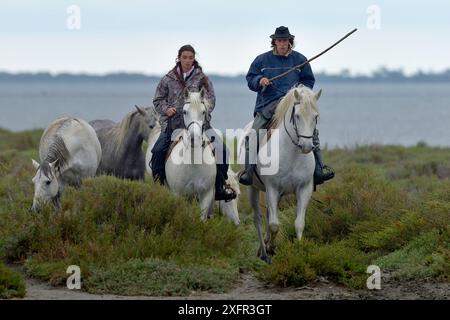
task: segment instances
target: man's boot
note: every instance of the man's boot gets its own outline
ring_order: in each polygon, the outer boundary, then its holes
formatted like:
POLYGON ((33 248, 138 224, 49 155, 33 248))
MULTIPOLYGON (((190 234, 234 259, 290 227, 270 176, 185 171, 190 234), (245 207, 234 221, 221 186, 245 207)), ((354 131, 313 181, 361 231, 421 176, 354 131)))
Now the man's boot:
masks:
POLYGON ((252 185, 253 181, 253 176, 255 169, 256 165, 254 164, 250 164, 246 163, 245 166, 245 170, 241 176, 240 177, 239 182, 244 185, 248 186, 252 185))
POLYGON ((227 184, 226 183, 227 176, 228 166, 227 164, 216 164, 217 170, 215 185, 215 200, 224 200, 228 202, 236 198, 237 196, 236 192, 227 184))
POLYGON ((316 164, 315 166, 314 177, 314 191, 316 190, 316 186, 322 184, 326 181, 331 179, 334 178, 335 174, 334 170, 330 167, 323 164, 322 159, 321 151, 320 148, 315 148, 313 152, 316 164))

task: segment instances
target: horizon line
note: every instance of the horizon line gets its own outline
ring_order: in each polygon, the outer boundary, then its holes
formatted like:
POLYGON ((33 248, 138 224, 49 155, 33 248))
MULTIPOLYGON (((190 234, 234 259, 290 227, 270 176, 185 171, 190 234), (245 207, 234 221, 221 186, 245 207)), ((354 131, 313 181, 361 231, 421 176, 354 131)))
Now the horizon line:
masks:
MULTIPOLYGON (((358 78, 374 78, 393 75, 404 78, 413 78, 419 76, 435 76, 450 75, 450 67, 444 69, 440 71, 426 71, 418 69, 412 73, 407 73, 401 68, 389 68, 381 65, 378 69, 373 70, 369 73, 357 73, 345 68, 338 72, 329 72, 321 70, 314 72, 317 75, 329 77, 358 78)), ((85 71, 78 71, 74 72, 70 71, 58 71, 56 72, 35 70, 37 71, 12 71, 0 69, 0 75, 7 76, 37 76, 42 75, 51 76, 52 78, 61 76, 84 77, 100 78, 114 76, 137 76, 149 78, 161 78, 165 73, 161 74, 132 71, 110 71, 93 73, 85 71)), ((229 74, 217 72, 208 72, 209 76, 228 78, 238 78, 246 75, 246 72, 242 72, 229 74)))

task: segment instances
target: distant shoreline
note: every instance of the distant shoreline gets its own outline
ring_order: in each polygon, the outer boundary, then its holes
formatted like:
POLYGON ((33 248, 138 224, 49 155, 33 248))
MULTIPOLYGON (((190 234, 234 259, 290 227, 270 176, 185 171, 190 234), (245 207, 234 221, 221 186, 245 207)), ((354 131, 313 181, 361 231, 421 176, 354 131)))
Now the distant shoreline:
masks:
MULTIPOLYGON (((47 72, 30 73, 32 72, 20 73, 0 72, 0 83, 47 82, 105 82, 109 83, 114 82, 120 83, 129 82, 158 82, 162 75, 148 75, 136 73, 127 73, 123 72, 104 74, 106 75, 64 73, 54 74, 47 72)), ((385 68, 381 68, 370 75, 351 75, 348 71, 344 71, 339 74, 315 73, 316 80, 321 82, 358 83, 446 83, 450 82, 450 69, 439 73, 425 73, 420 71, 412 75, 406 75, 400 70, 389 70, 385 68)), ((214 74, 210 74, 210 79, 215 83, 245 83, 245 74, 233 76, 227 76, 214 74)))

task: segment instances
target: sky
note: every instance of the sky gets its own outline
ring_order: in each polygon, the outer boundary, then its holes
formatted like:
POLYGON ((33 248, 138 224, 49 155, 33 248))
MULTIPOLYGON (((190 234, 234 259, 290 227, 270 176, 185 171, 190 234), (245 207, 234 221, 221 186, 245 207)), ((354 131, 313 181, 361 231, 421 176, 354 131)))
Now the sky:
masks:
POLYGON ((358 28, 357 32, 329 52, 312 63, 313 70, 335 74, 346 68, 353 74, 368 74, 382 66, 394 69, 403 69, 408 75, 417 71, 438 72, 450 68, 450 0, 408 1, 382 0, 301 1, 297 0, 248 1, 238 0, 217 1, 211 0, 146 0, 70 0, 0 0, 0 71, 17 72, 61 72, 102 74, 114 72, 133 72, 155 75, 163 74, 173 67, 178 48, 185 44, 192 44, 197 52, 197 57, 205 72, 226 75, 245 73, 256 56, 270 49, 270 36, 279 25, 287 26, 295 37, 295 49, 309 58, 325 49, 354 28, 358 28))

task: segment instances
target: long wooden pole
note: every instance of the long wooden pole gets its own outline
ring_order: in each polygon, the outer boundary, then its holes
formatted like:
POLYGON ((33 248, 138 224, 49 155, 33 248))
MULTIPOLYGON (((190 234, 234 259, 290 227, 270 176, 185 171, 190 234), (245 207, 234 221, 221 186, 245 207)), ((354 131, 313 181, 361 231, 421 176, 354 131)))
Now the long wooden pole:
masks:
POLYGON ((271 82, 285 76, 291 72, 302 67, 303 66, 319 57, 330 50, 341 42, 352 34, 357 31, 357 28, 356 28, 350 32, 343 37, 338 41, 328 48, 315 56, 306 61, 301 64, 295 66, 279 75, 276 76, 268 80, 271 82))

